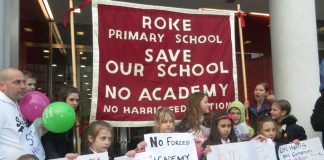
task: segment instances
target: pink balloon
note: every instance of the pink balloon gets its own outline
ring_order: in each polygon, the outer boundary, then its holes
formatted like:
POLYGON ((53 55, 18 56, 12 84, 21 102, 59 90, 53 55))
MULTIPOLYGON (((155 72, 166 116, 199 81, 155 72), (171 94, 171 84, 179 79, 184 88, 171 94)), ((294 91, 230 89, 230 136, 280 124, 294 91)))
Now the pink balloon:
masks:
POLYGON ((30 121, 34 121, 37 118, 41 117, 44 110, 49 104, 50 102, 48 97, 44 94, 40 92, 36 91, 28 91, 21 99, 19 103, 21 113, 26 119, 30 121))

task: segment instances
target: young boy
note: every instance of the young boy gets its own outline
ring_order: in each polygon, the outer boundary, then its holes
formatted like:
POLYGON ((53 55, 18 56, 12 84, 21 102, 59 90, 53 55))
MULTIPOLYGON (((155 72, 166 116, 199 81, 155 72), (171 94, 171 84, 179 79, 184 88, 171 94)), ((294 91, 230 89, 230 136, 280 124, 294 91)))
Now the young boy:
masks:
POLYGON ((248 125, 246 124, 245 111, 244 105, 239 101, 233 101, 233 102, 229 104, 227 111, 232 117, 232 120, 234 125, 234 129, 237 136, 240 141, 245 141, 249 140, 253 137, 254 133, 254 129, 248 125))
POLYGON ((296 124, 297 120, 295 116, 291 115, 290 114, 291 110, 291 106, 289 102, 286 100, 277 100, 272 104, 271 109, 271 115, 272 119, 276 120, 280 126, 281 135, 280 139, 285 143, 296 143, 296 141, 299 141, 307 139, 304 128, 296 124))
POLYGON ((26 81, 26 91, 35 91, 36 89, 36 75, 28 71, 23 71, 24 76, 26 81))

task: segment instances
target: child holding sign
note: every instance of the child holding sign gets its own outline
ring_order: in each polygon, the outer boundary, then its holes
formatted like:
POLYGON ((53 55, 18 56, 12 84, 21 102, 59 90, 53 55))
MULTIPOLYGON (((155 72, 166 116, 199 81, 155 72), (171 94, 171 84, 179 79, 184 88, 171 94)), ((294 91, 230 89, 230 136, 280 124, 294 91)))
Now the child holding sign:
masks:
POLYGON ((257 136, 253 139, 258 139, 262 141, 268 138, 270 138, 273 142, 274 143, 276 152, 277 158, 279 160, 278 154, 278 150, 280 145, 285 144, 279 140, 280 135, 279 127, 277 123, 277 122, 270 117, 268 116, 263 116, 258 119, 257 130, 258 136, 257 136))
POLYGON ((236 135, 240 141, 245 141, 249 140, 253 137, 254 133, 254 129, 247 124, 246 125, 245 110, 244 105, 239 101, 233 101, 233 102, 229 104, 227 111, 232 117, 233 122, 236 135))
MULTIPOLYGON (((155 125, 153 129, 154 131, 154 133, 169 133, 174 132, 174 126, 175 118, 174 114, 170 109, 166 108, 159 108, 154 117, 154 123, 155 125)), ((129 151, 125 154, 129 157, 134 157, 136 153, 142 152, 146 151, 145 150, 146 143, 143 141, 138 144, 136 149, 134 150, 129 151)))
POLYGON ((207 95, 201 92, 196 92, 189 96, 188 100, 188 104, 186 110, 185 115, 183 119, 176 128, 176 131, 181 132, 187 132, 192 133, 196 140, 197 139, 198 139, 202 142, 204 142, 207 138, 209 134, 210 130, 210 129, 203 126, 204 114, 210 113, 209 112, 210 106, 208 102, 208 98, 207 95))
POLYGON ((294 143, 298 143, 298 141, 305 140, 307 139, 304 128, 296 124, 297 120, 295 116, 291 115, 290 114, 291 110, 291 106, 289 102, 286 100, 277 100, 272 104, 271 109, 271 117, 275 120, 277 121, 281 128, 281 135, 280 139, 285 143, 289 143, 293 142, 294 143))
POLYGON ((210 113, 210 104, 208 103, 208 99, 207 95, 201 92, 196 92, 192 94, 188 97, 188 102, 184 118, 182 120, 176 128, 177 133, 178 132, 188 132, 193 134, 196 145, 198 156, 201 155, 202 150, 201 149, 201 145, 208 137, 210 132, 210 128, 207 128, 204 124, 205 115, 210 113))
MULTIPOLYGON (((99 121, 92 122, 89 127, 88 130, 88 137, 89 149, 83 153, 81 154, 90 154, 107 152, 108 148, 111 146, 113 139, 113 129, 110 124, 104 121, 98 120, 99 121)), ((73 153, 70 153, 65 155, 65 157, 69 159, 73 159, 77 158, 78 155, 73 153)), ((108 158, 112 159, 111 155, 109 155, 110 157, 108 158)))
POLYGON ((174 132, 174 127, 175 117, 173 111, 167 108, 159 108, 157 112, 154 117, 154 123, 155 125, 153 129, 155 133, 167 133, 174 132))
POLYGON ((223 144, 236 142, 238 141, 233 127, 233 124, 231 115, 230 115, 225 112, 220 112, 218 113, 217 113, 213 116, 211 124, 211 131, 209 136, 207 140, 203 143, 202 147, 205 149, 203 151, 204 155, 199 159, 205 160, 208 152, 211 152, 211 145, 223 144))

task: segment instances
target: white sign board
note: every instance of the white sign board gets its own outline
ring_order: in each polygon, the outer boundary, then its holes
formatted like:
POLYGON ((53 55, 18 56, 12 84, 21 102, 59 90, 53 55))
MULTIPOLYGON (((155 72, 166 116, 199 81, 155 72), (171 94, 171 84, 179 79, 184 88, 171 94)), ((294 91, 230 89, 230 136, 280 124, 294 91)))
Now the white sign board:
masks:
POLYGON ((216 159, 219 160, 277 160, 276 155, 274 143, 269 139, 266 140, 268 141, 261 142, 256 140, 252 140, 250 141, 233 143, 218 145, 213 145, 211 149, 212 151, 207 154, 207 159, 210 160, 216 159))
POLYGON ((309 139, 304 141, 300 141, 300 142, 298 145, 294 144, 288 144, 280 146, 278 151, 280 160, 293 160, 297 159, 298 160, 324 160, 324 152, 319 138, 317 137, 315 138, 309 139))
POLYGON ((26 152, 27 152, 34 155, 40 159, 45 159, 45 153, 41 142, 39 125, 41 122, 40 117, 33 122, 33 123, 28 129, 23 132, 20 138, 20 143, 24 145, 26 152))
MULTIPOLYGON (((103 153, 90 154, 79 156, 75 159, 73 160, 109 160, 108 152, 101 152, 103 153)), ((54 160, 69 160, 66 158, 59 158, 57 159, 51 159, 54 160)))
POLYGON ((248 128, 248 127, 246 123, 244 122, 237 125, 234 125, 234 129, 237 137, 242 141, 245 141, 250 139, 248 133, 249 135, 248 128))
POLYGON ((135 157, 126 157, 128 156, 115 157, 114 160, 153 160, 151 155, 149 153, 145 152, 140 152, 142 153, 137 153, 136 152, 135 157))
POLYGON ((184 160, 198 160, 195 144, 194 139, 191 133, 154 133, 152 134, 145 134, 144 137, 145 141, 147 144, 146 148, 146 152, 147 152, 152 155, 154 160, 163 160, 167 159, 167 160, 171 159, 175 160, 179 159, 184 160))

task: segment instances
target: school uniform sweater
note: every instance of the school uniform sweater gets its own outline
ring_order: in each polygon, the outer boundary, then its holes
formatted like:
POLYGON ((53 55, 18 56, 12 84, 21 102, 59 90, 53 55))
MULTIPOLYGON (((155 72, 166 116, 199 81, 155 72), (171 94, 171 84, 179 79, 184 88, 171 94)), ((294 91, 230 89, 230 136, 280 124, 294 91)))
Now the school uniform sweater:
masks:
POLYGON ((288 144, 286 143, 281 139, 276 138, 276 139, 273 140, 273 141, 275 145, 276 156, 277 160, 281 160, 279 158, 279 147, 282 145, 288 144))
MULTIPOLYGON (((114 160, 114 157, 118 157, 118 154, 117 154, 111 150, 109 149, 108 148, 107 153, 109 157, 109 160, 114 160)), ((92 154, 97 153, 95 152, 89 148, 89 149, 81 153, 81 155, 82 155, 92 154)))
POLYGON ((307 138, 304 128, 296 124, 297 120, 295 116, 291 115, 288 115, 287 117, 283 119, 280 123, 281 129, 281 138, 280 136, 281 141, 287 144, 291 142, 295 139, 302 140, 306 140, 307 138))
MULTIPOLYGON (((237 138, 236 140, 231 140, 231 138, 229 138, 226 140, 220 139, 220 143, 212 143, 212 142, 207 140, 207 141, 202 144, 202 147, 205 148, 206 148, 207 145, 219 145, 231 143, 237 142, 237 138)), ((198 155, 198 159, 201 160, 207 160, 207 156, 202 153, 200 154, 202 155, 198 155)))

